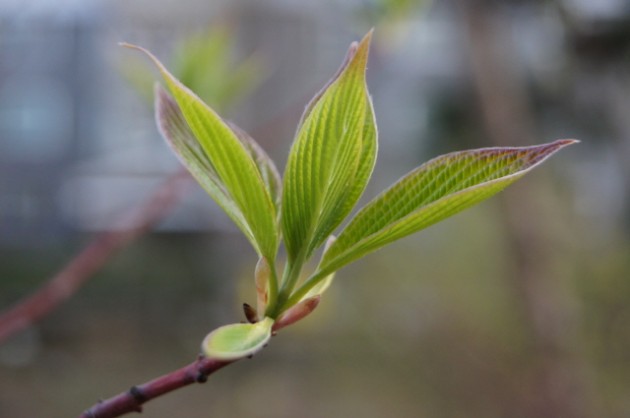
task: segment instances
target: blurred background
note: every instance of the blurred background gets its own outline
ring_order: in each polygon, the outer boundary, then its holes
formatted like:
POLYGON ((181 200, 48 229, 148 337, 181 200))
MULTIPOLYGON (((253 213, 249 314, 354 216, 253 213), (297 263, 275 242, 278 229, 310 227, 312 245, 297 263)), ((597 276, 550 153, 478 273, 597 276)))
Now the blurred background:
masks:
POLYGON ((283 168, 299 116, 308 100, 336 70, 349 43, 376 28, 367 75, 380 133, 379 161, 365 198, 373 196, 415 166, 441 153, 469 148, 536 144, 566 137, 581 140, 496 198, 344 268, 312 317, 283 333, 252 360, 239 362, 212 376, 206 384, 180 390, 146 405, 144 416, 151 417, 559 417, 629 417, 630 405, 630 3, 623 0, 492 1, 488 0, 327 0, 313 3, 294 0, 126 0, 0 0, 0 311, 8 308, 46 282, 94 238, 136 225, 146 214, 129 217, 158 190, 175 186, 150 231, 122 248, 67 301, 44 319, 0 344, 0 417, 73 417, 97 401, 193 361, 205 334, 217 326, 242 320, 241 303, 255 301, 253 278, 256 254, 210 199, 192 180, 163 184, 181 169, 157 133, 152 113, 152 86, 157 77, 143 57, 116 45, 121 40, 148 47, 213 107, 251 133, 283 168))

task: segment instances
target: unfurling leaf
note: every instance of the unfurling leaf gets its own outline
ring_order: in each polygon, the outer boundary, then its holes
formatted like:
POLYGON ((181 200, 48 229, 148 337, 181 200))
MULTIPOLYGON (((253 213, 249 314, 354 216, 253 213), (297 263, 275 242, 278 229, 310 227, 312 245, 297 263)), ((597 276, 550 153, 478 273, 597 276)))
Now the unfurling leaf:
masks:
POLYGON ((125 44, 123 45, 142 51, 156 64, 175 100, 168 102, 164 93, 157 97, 158 117, 163 132, 182 135, 180 139, 166 138, 172 145, 184 148, 176 150, 188 168, 196 165, 193 174, 223 208, 250 240, 259 254, 270 259, 275 258, 279 242, 279 229, 277 223, 276 206, 268 185, 274 180, 265 181, 264 176, 271 175, 268 169, 270 164, 258 150, 252 148, 250 139, 245 139, 247 145, 240 139, 230 126, 192 92, 178 81, 150 52, 136 46, 125 44), (203 170, 209 167, 212 169, 210 175, 204 177, 203 170), (194 137, 198 145, 190 145, 194 137), (264 161, 264 168, 259 165, 260 161, 264 161), (173 103, 177 104, 178 110, 174 109, 173 103))
POLYGON ((254 324, 231 324, 218 328, 206 336, 202 344, 202 351, 207 357, 222 360, 235 360, 252 355, 262 349, 271 337, 271 329, 274 323, 273 319, 267 317, 260 321, 254 324))
POLYGON ((364 190, 373 168, 377 149, 377 136, 371 101, 366 87, 365 72, 371 35, 371 31, 358 45, 352 45, 342 67, 330 83, 307 106, 290 153, 285 174, 282 201, 282 227, 290 262, 298 258, 308 258, 316 248, 320 246, 349 213, 364 190))
POLYGON ((351 262, 387 244, 418 231, 490 197, 521 177, 562 148, 578 141, 572 140, 559 140, 551 143, 529 147, 491 148, 457 152, 438 157, 422 165, 405 176, 359 211, 324 255, 317 272, 313 277, 315 281, 351 262))

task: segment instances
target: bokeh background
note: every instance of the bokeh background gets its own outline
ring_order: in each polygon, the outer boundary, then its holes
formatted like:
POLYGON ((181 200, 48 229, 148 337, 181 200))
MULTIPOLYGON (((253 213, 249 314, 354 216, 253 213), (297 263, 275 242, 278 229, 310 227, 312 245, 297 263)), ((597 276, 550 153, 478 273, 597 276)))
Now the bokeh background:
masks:
MULTIPOLYGON (((375 27, 368 73, 380 134, 379 159, 366 196, 371 197, 418 164, 438 154, 467 148, 543 143, 559 138, 578 138, 583 142, 564 151, 498 197, 343 269, 313 316, 282 333, 253 360, 239 362, 212 376, 206 384, 184 389, 147 404, 143 417, 403 417, 618 418, 630 416, 630 5, 624 0, 493 1, 489 0, 328 0, 316 2, 292 0, 102 0, 0 0, 0 310, 7 309, 47 281, 93 238, 134 225, 129 216, 181 168, 159 137, 153 122, 151 92, 156 75, 141 57, 116 45, 120 40, 140 44, 154 51, 181 78, 223 114, 250 132, 283 168, 297 122, 306 102, 336 70, 349 43, 375 27)), ((241 303, 254 301, 255 252, 194 182, 183 180, 152 230, 121 250, 70 299, 48 317, 0 344, 0 417, 75 417, 92 403, 193 361, 205 334, 217 326, 242 320, 241 303)))

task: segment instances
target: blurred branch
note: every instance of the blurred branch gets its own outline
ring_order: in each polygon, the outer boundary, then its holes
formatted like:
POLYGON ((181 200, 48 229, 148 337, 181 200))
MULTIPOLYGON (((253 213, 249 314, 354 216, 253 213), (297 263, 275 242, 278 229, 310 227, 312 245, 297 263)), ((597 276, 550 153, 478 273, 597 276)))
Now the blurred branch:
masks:
MULTIPOLYGON (((533 409, 531 415, 541 417, 585 418, 593 415, 589 404, 591 392, 580 374, 583 370, 583 364, 574 351, 576 336, 572 333, 574 320, 570 312, 567 293, 554 277, 550 277, 553 249, 549 247, 552 240, 548 231, 533 214, 541 214, 543 210, 534 199, 528 199, 522 184, 519 193, 502 193, 503 217, 510 253, 514 255, 513 286, 521 304, 524 325, 532 345, 535 365, 532 391, 535 395, 529 407, 533 409)), ((497 146, 528 144, 533 136, 534 119, 527 102, 527 93, 511 65, 510 45, 504 41, 510 37, 498 7, 491 2, 483 0, 460 0, 462 15, 468 33, 473 82, 477 91, 486 132, 497 146)))
POLYGON ((186 171, 182 170, 168 177, 147 200, 144 204, 133 213, 125 224, 132 226, 120 231, 108 231, 99 234, 59 272, 37 290, 8 309, 0 314, 0 344, 17 332, 26 328, 47 315, 63 302, 75 294, 84 283, 120 250, 147 232, 168 213, 178 201, 182 191, 181 182, 190 179, 186 171))
POLYGON ((184 367, 140 385, 134 386, 130 389, 106 400, 99 402, 81 414, 79 418, 114 418, 132 412, 142 412, 142 404, 167 393, 194 383, 204 383, 210 374, 235 361, 223 361, 200 356, 196 361, 184 367))
MULTIPOLYGON (((262 53, 256 51, 241 59, 236 59, 233 52, 237 49, 235 28, 222 21, 211 25, 203 31, 184 37, 174 46, 173 55, 168 66, 181 82, 196 93, 199 97, 222 116, 243 98, 251 94, 271 73, 262 53)), ((151 109, 153 105, 153 91, 155 79, 150 68, 142 57, 125 56, 119 65, 119 72, 151 109)))

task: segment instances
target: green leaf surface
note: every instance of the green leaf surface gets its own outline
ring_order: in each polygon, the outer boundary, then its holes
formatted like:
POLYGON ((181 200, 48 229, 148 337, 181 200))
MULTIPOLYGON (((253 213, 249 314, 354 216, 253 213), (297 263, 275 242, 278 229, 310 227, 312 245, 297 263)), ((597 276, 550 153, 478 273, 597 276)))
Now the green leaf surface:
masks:
MULTIPOLYGON (((156 119, 161 133, 173 151, 198 181, 228 214, 241 213, 235 206, 206 154, 190 129, 179 107, 172 97, 160 86, 156 84, 155 93, 156 119)), ((281 196, 281 179, 275 164, 258 143, 239 127, 233 123, 228 122, 229 126, 244 146, 256 164, 275 206, 278 212, 281 196)))
POLYGON ((271 197, 277 213, 279 214, 280 208, 282 184, 282 180, 278 170, 273 161, 257 142, 246 132, 232 122, 228 122, 228 124, 250 154, 257 166, 268 192, 271 197))
POLYGON ((159 130, 167 143, 182 163, 206 191, 228 215, 243 232, 250 241, 255 244, 254 238, 250 229, 240 210, 236 205, 222 183, 211 162, 190 129, 179 107, 172 97, 158 85, 155 89, 155 97, 156 117, 159 130))
POLYGON ((254 324, 231 324, 218 328, 206 336, 202 343, 202 351, 207 357, 222 360, 237 360, 254 354, 263 348, 269 340, 271 336, 271 330, 274 323, 273 319, 267 317, 262 320, 254 324))
POLYGON ((315 249, 319 247, 349 213, 364 190, 373 168, 377 149, 377 136, 372 107, 365 80, 365 72, 371 36, 371 32, 357 45, 353 43, 341 68, 331 82, 307 106, 290 153, 285 174, 282 201, 282 225, 289 259, 294 260, 300 257, 308 258, 315 249))
POLYGON ((405 176, 359 211, 326 252, 313 279, 318 280, 345 265, 387 244, 418 231, 459 212, 495 194, 524 175, 560 149, 577 141, 571 140, 560 140, 547 144, 529 147, 491 148, 457 152, 438 157, 422 165, 405 176))
MULTIPOLYGON (((204 152, 223 188, 224 194, 228 194, 234 204, 239 210, 247 228, 237 222, 238 226, 245 231, 259 254, 270 259, 275 258, 279 240, 276 209, 260 170, 247 148, 228 125, 211 109, 192 92, 173 77, 155 56, 142 48, 127 44, 122 45, 142 51, 155 63, 167 84, 190 130, 204 152)), ((238 215, 230 214, 233 220, 238 215)))

